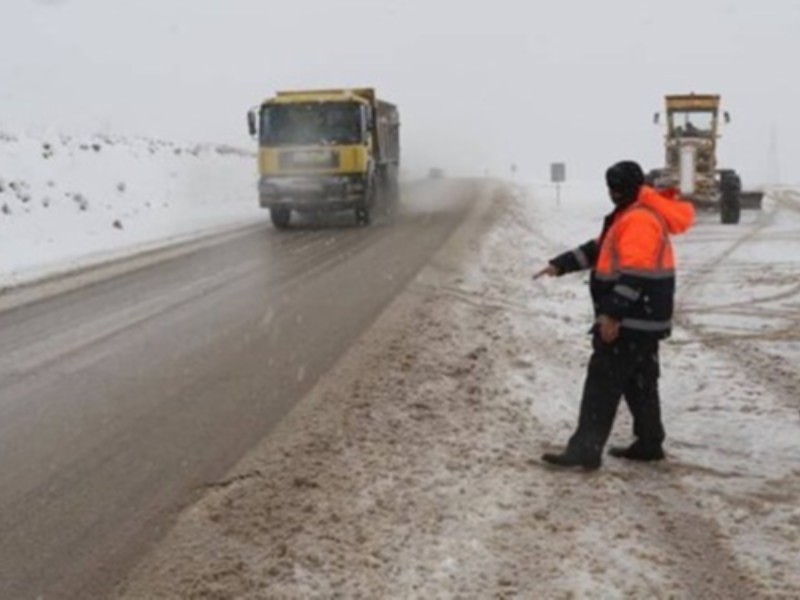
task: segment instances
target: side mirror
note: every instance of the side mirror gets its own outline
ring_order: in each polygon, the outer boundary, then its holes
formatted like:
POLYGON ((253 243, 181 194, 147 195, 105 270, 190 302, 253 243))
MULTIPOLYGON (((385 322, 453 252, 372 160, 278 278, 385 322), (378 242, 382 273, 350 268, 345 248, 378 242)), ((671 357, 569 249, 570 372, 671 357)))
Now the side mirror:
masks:
POLYGON ((657 125, 660 123, 660 113, 656 112, 658 113, 654 113, 653 119, 653 123, 657 125))
POLYGON ((365 119, 366 127, 368 131, 372 131, 375 126, 375 116, 372 109, 369 107, 365 107, 365 119))
POLYGON ((253 108, 248 111, 247 118, 249 134, 254 139, 257 135, 257 109, 253 108))
POLYGON ((727 111, 726 110, 723 114, 725 123, 727 124, 731 122, 731 117, 729 112, 727 111))
POLYGON ((374 116, 372 111, 369 107, 361 106, 362 124, 362 139, 366 142, 375 125, 374 120, 374 116))

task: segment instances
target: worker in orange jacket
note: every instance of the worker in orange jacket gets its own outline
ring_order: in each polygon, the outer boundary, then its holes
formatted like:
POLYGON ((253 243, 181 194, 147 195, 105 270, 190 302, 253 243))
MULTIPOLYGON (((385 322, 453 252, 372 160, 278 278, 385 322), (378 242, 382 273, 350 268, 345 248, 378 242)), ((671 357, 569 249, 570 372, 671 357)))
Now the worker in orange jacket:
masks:
POLYGON ((563 453, 546 453, 542 459, 553 466, 592 469, 600 468, 602 452, 610 434, 620 399, 624 397, 633 417, 635 441, 629 447, 611 448, 612 456, 643 461, 664 459, 663 444, 665 434, 661 419, 658 380, 660 372, 658 348, 660 340, 670 336, 675 290, 675 261, 669 235, 686 231, 694 221, 694 209, 691 204, 645 185, 642 168, 631 160, 612 165, 606 172, 606 181, 615 209, 606 217, 600 237, 555 258, 533 277, 556 276, 591 268, 590 288, 596 319, 592 329, 593 352, 588 366, 577 428, 563 453))

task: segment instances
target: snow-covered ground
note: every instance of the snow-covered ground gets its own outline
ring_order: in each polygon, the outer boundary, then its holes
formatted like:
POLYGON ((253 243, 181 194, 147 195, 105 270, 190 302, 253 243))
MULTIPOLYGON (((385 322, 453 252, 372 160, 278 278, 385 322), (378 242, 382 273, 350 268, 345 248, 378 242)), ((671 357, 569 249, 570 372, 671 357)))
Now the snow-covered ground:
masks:
POLYGON ((127 139, 101 135, 83 138, 64 136, 37 138, 0 132, 0 289, 53 273, 102 261, 121 255, 232 226, 265 220, 267 215, 258 208, 255 190, 256 164, 253 153, 229 147, 209 145, 187 146, 151 139, 127 139))
MULTIPOLYGON (((548 185, 517 189, 487 184, 487 199, 497 210, 480 211, 445 247, 373 327, 267 440, 180 518, 175 528, 120 589, 121 596, 136 598, 706 598, 800 597, 800 325, 800 193, 777 189, 761 212, 745 213, 740 226, 722 226, 715 215, 702 215, 693 231, 676 240, 681 274, 679 326, 673 339, 662 345, 662 394, 668 438, 666 463, 643 465, 607 458, 601 471, 589 474, 548 470, 539 460, 542 451, 562 445, 574 427, 589 345, 586 332, 591 316, 585 276, 532 283, 530 276, 548 257, 594 235, 609 205, 602 188, 568 185, 559 204, 548 185)), ((622 408, 611 441, 622 444, 630 439, 630 419, 622 408)))

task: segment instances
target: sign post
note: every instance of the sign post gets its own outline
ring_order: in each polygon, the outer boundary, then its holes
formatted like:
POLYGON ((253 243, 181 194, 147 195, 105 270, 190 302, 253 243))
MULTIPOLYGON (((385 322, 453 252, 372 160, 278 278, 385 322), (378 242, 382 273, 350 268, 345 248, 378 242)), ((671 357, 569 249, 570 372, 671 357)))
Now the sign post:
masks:
POLYGON ((551 167, 550 171, 551 175, 551 182, 555 184, 556 188, 556 196, 557 204, 560 204, 560 184, 566 181, 566 167, 565 163, 559 162, 551 163, 551 167))

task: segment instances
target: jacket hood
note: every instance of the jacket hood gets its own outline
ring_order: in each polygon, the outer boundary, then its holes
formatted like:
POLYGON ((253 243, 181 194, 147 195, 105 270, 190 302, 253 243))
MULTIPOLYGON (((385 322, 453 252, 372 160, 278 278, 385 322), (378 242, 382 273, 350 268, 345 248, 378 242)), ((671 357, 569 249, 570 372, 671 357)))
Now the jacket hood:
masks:
POLYGON ((658 190, 646 185, 640 189, 636 204, 644 205, 656 211, 664 220, 670 234, 681 234, 690 228, 694 222, 695 210, 691 203, 680 198, 675 190, 658 190))

